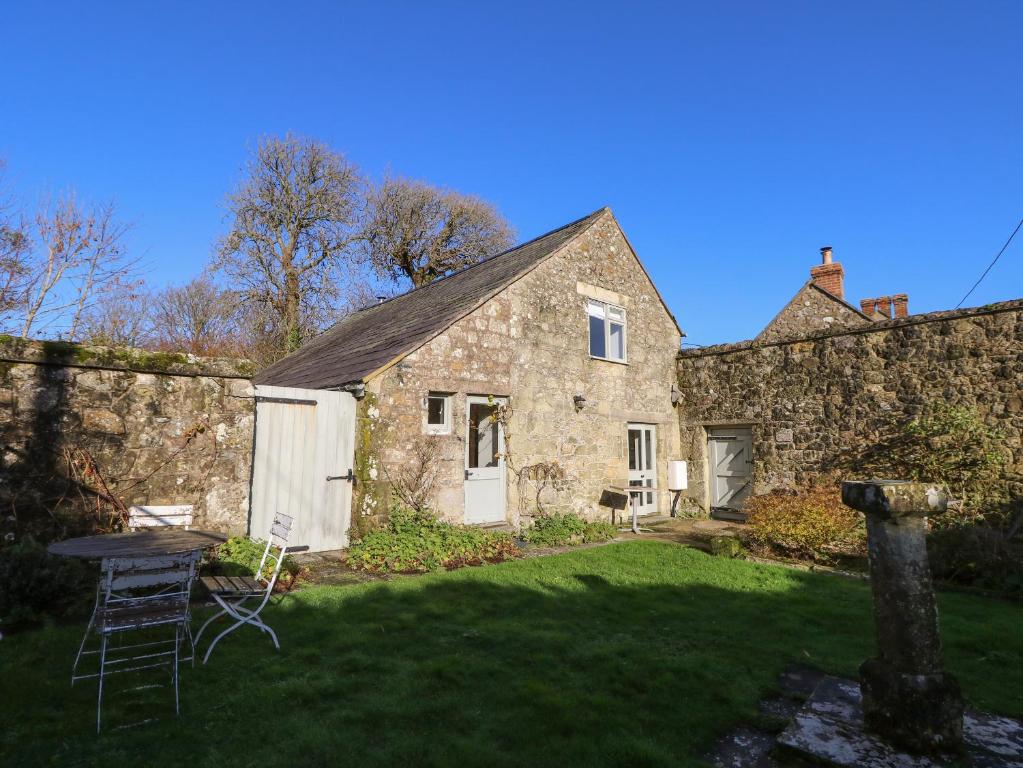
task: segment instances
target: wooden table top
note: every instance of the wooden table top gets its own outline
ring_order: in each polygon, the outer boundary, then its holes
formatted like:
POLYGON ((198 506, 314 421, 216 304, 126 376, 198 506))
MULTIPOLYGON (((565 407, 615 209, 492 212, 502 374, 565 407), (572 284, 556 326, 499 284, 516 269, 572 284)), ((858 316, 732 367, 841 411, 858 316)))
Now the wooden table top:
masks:
POLYGON ((87 559, 99 559, 110 557, 137 556, 141 557, 177 553, 209 548, 224 542, 228 537, 223 533, 200 530, 185 530, 177 528, 164 528, 122 533, 96 535, 74 538, 54 543, 48 547, 48 552, 55 555, 87 559))

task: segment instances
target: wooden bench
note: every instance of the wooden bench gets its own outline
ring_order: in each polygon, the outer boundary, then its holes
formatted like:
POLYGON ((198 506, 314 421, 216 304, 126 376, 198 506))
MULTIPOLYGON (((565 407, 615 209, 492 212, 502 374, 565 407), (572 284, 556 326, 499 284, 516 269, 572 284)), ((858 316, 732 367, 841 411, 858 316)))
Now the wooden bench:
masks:
POLYGON ((165 506, 130 506, 129 511, 128 527, 133 531, 142 528, 163 527, 182 527, 187 530, 192 524, 194 509, 193 505, 169 505, 165 506))

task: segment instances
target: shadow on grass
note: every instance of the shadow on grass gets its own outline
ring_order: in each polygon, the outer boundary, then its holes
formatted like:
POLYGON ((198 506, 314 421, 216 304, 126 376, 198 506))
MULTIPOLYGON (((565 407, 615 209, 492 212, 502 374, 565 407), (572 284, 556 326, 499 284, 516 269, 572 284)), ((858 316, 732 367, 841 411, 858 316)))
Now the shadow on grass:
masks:
MULTIPOLYGON (((711 557, 669 544, 634 542, 548 558, 347 588, 317 587, 288 596, 264 615, 280 634, 283 650, 276 654, 266 636, 245 627, 219 644, 208 666, 183 671, 182 716, 142 728, 91 736, 95 686, 67 687, 67 673, 77 635, 54 629, 0 648, 4 700, 17 702, 6 719, 0 758, 12 764, 273 766, 516 765, 694 765, 716 737, 736 722, 756 720, 756 702, 773 688, 782 667, 795 660, 849 675, 873 648, 868 591, 863 583, 711 557)), ((950 665, 979 705, 1013 714, 1023 712, 1023 643, 1018 628, 1023 611, 1015 605, 944 595, 942 615, 950 665)), ((111 693, 107 722, 136 719, 143 704, 111 693)), ((163 689, 144 705, 167 710, 170 692, 163 689)))

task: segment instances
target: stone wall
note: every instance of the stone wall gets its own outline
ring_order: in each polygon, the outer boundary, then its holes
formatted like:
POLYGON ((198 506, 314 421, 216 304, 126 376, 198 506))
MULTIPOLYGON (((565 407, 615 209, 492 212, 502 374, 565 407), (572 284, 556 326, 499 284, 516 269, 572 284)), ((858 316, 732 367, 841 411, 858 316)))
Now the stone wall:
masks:
POLYGON ((768 342, 803 336, 814 333, 828 332, 842 328, 866 326, 872 322, 843 301, 839 300, 811 282, 807 282, 757 337, 757 341, 768 342))
MULTIPOLYGON (((520 508, 516 470, 542 462, 557 461, 567 474, 560 491, 545 494, 548 507, 608 519, 611 511, 598 502, 608 484, 624 482, 627 476, 627 422, 656 424, 658 484, 664 488, 665 460, 678 456, 678 428, 670 398, 680 334, 610 212, 545 262, 428 343, 367 384, 367 402, 361 409, 360 435, 374 446, 371 456, 358 459, 363 472, 381 485, 378 493, 360 493, 355 513, 371 514, 385 505, 387 475, 409 458, 413 442, 425 434, 427 392, 450 393, 454 409, 451 433, 435 437, 440 451, 435 508, 450 520, 463 520, 466 395, 507 396, 512 410, 508 428, 507 522, 519 525, 519 512, 532 513, 535 487, 526 482, 520 508), (590 358, 586 307, 588 296, 625 307, 627 314, 628 364, 590 358), (578 394, 587 400, 577 411, 573 399, 578 394)), ((661 497, 661 510, 667 509, 667 498, 661 497)))
POLYGON ((722 425, 750 425, 754 436, 754 494, 800 484, 868 446, 886 428, 909 419, 931 401, 974 406, 987 423, 1001 428, 1012 456, 1005 478, 1013 495, 1023 499, 1023 299, 976 308, 911 316, 855 329, 772 342, 755 341, 686 351, 678 356, 678 379, 682 394, 679 410, 683 455, 691 460, 690 502, 706 509, 709 503, 706 461, 706 427, 722 425))
POLYGON ((0 529, 8 540, 30 533, 45 540, 110 525, 111 506, 99 500, 105 482, 111 494, 128 504, 195 504, 197 526, 232 532, 244 532, 247 524, 249 477, 252 450, 253 400, 249 380, 253 367, 245 361, 205 359, 184 355, 19 340, 0 336, 0 501, 4 508, 0 529))

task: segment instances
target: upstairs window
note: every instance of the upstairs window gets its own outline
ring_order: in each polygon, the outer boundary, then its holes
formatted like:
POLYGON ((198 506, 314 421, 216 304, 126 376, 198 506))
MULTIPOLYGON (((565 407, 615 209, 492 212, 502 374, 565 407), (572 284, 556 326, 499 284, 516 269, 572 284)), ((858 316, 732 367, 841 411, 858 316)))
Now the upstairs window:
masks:
POLYGON ((436 434, 447 433, 451 432, 451 397, 447 394, 430 392, 426 398, 426 428, 427 432, 436 434))
POLYGON ((601 302, 590 300, 587 306, 589 326, 589 352, 591 357, 621 362, 626 362, 626 326, 625 309, 601 302))

